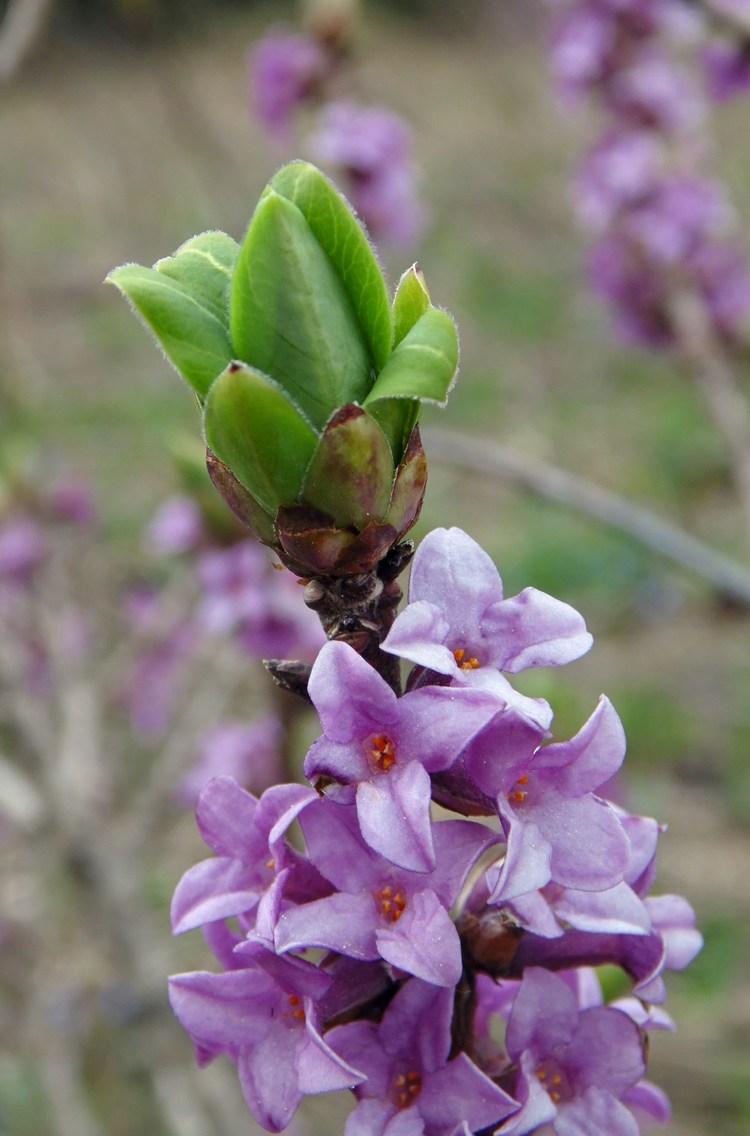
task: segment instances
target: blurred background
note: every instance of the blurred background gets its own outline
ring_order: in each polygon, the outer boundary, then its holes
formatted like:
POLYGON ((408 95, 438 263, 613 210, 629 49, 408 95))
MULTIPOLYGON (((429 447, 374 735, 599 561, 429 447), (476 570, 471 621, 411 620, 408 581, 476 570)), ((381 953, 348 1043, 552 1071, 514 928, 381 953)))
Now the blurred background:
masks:
MULTIPOLYGON (((197 1072, 190 1044, 166 1003, 166 974, 212 964, 200 935, 170 938, 168 900, 183 871, 205 854, 189 807, 176 794, 208 730, 229 716, 250 722, 268 700, 265 675, 231 635, 194 640, 184 629, 201 601, 190 556, 165 556, 151 524, 160 506, 193 477, 175 439, 199 432, 194 401, 103 277, 120 262, 154 263, 194 233, 217 227, 240 239, 261 189, 281 162, 308 153, 269 142, 249 109, 247 52, 271 24, 296 17, 291 4, 174 0, 57 0, 22 63, 0 89, 0 524, 15 525, 15 543, 0 541, 2 643, 0 647, 0 1134, 6 1136, 226 1136, 255 1131, 227 1062, 197 1072), (22 544, 17 525, 30 519, 45 550, 22 544), (170 707, 149 713, 161 691, 170 707)), ((410 124, 427 222, 422 238, 406 248, 379 250, 392 285, 418 256, 435 301, 455 314, 462 338, 461 375, 446 412, 428 407, 424 424, 475 436, 579 476, 643 506, 741 562, 744 552, 724 448, 686 374, 672 356, 622 346, 584 278, 585 242, 573 218, 571 181, 577 159, 595 130, 587 109, 563 113, 554 94, 548 64, 549 11, 533 0, 383 0, 365 6, 355 45, 358 94, 402 114, 410 124)), ((561 738, 577 730, 604 689, 620 712, 630 743, 620 794, 629 808, 665 820, 657 892, 683 892, 695 906, 707 946, 690 969, 668 979, 677 1035, 654 1034, 650 1077, 667 1090, 674 1104, 673 1136, 750 1132, 750 726, 748 609, 709 581, 612 528, 491 471, 467 470, 442 434, 429 450, 431 481, 417 537, 435 525, 461 525, 494 555, 510 595, 532 584, 581 609, 597 641, 591 655, 563 671, 533 674, 523 689, 550 698, 561 738)), ((742 218, 750 218, 750 99, 716 113, 716 161, 742 218)), ((341 1131, 347 1103, 316 1099, 302 1110, 294 1133, 341 1131)), ((301 760, 315 725, 299 721, 292 762, 301 760)))

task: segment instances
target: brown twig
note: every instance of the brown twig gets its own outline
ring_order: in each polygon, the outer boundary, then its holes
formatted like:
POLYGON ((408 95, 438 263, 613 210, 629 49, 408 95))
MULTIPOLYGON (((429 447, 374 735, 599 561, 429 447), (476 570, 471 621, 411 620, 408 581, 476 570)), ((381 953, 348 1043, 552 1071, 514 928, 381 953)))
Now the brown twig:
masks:
POLYGON ((654 552, 675 562, 682 568, 708 581, 717 592, 744 607, 750 607, 750 575, 744 567, 642 506, 633 503, 582 478, 521 454, 501 444, 436 428, 423 430, 426 448, 433 458, 466 469, 502 477, 549 500, 556 501, 628 535, 654 552))

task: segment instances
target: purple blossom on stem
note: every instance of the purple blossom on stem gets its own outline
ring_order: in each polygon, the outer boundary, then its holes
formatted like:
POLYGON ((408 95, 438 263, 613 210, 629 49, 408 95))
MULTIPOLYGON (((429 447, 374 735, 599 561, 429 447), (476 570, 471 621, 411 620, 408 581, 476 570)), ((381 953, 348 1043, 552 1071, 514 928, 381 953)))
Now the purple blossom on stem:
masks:
POLYGON ((353 1087, 365 1077, 336 1053, 321 1036, 314 1003, 330 987, 331 978, 304 960, 268 957, 268 966, 263 969, 263 955, 270 955, 260 944, 249 944, 243 956, 250 966, 217 974, 197 972, 173 976, 170 980, 170 998, 174 1012, 195 1043, 200 1064, 205 1064, 220 1053, 227 1053, 236 1064, 247 1105, 259 1123, 272 1132, 279 1132, 289 1124, 303 1096, 353 1087))
POLYGON ((304 770, 317 789, 279 784, 257 799, 225 775, 209 781, 198 798, 198 827, 215 856, 189 869, 178 886, 171 911, 176 934, 199 926, 225 973, 177 975, 169 987, 176 1014, 191 1035, 201 1064, 224 1052, 236 1063, 250 1110, 273 1132, 288 1124, 303 1093, 350 1087, 357 1100, 345 1136, 505 1136, 542 1132, 566 1136, 638 1136, 638 1116, 664 1122, 670 1107, 660 1090, 643 1079, 645 1030, 673 1028, 664 1010, 664 970, 685 967, 702 946, 691 907, 678 896, 650 897, 660 826, 652 818, 631 816, 596 795, 620 768, 626 747, 620 719, 605 696, 579 732, 566 742, 548 742, 552 713, 546 702, 520 696, 500 672, 570 662, 592 641, 578 612, 531 588, 507 600, 492 560, 457 529, 429 534, 414 560, 409 604, 392 626, 384 647, 415 664, 404 695, 397 694, 373 665, 342 640, 325 643, 312 667, 307 688, 324 732, 308 752, 304 770), (615 964, 633 980, 633 995, 605 1007, 593 966, 615 964), (491 823, 432 819, 432 800, 461 812, 489 814, 491 823), (489 1027, 495 1014, 507 1022, 503 1047, 489 1027), (304 851, 286 837, 296 820, 304 840, 304 851))
POLYGON ((430 810, 430 774, 448 769, 475 735, 504 709, 504 703, 492 695, 468 689, 429 687, 398 698, 382 677, 348 645, 336 641, 323 647, 311 673, 308 691, 320 717, 324 734, 309 750, 304 767, 306 777, 325 786, 328 795, 347 803, 355 802, 363 837, 370 846, 393 863, 416 872, 426 872, 435 867, 430 810))
POLYGON ((317 799, 314 791, 301 785, 278 785, 267 790, 259 800, 245 791, 229 777, 219 777, 210 782, 201 792, 196 815, 202 838, 217 855, 194 866, 182 877, 173 897, 171 913, 174 934, 239 915, 246 919, 246 927, 256 926, 264 938, 271 940, 278 906, 279 878, 287 869, 292 870, 300 858, 284 840, 284 833, 301 811, 317 799))
POLYGON ((444 821, 431 826, 436 866, 429 872, 412 872, 398 867, 373 851, 364 841, 353 808, 323 800, 307 808, 300 819, 312 865, 337 890, 331 895, 288 908, 279 916, 274 939, 278 951, 323 947, 365 962, 381 958, 393 967, 438 986, 453 987, 461 975, 461 950, 456 927, 448 915, 473 864, 497 837, 488 827, 467 821, 444 821))
POLYGON ((491 558, 462 529, 436 529, 425 537, 414 558, 409 586, 409 604, 397 618, 383 644, 383 649, 461 683, 471 682, 479 668, 488 667, 515 673, 531 667, 564 665, 588 651, 593 641, 582 618, 573 608, 536 589, 529 587, 517 596, 504 599, 502 580, 491 558))
POLYGON ((503 767, 494 761, 495 746, 492 726, 473 743, 465 757, 467 768, 485 794, 496 794, 499 817, 507 838, 506 856, 495 882, 490 901, 496 904, 539 888, 551 881, 576 890, 600 892, 621 882, 629 860, 629 841, 613 808, 595 794, 595 790, 615 773, 625 756, 625 738, 619 718, 608 700, 603 696, 595 712, 571 741, 540 747, 523 762, 503 767))
POLYGON ((506 1032, 506 1048, 518 1071, 514 1095, 524 1103, 522 1109, 499 1129, 499 1133, 520 1136, 548 1123, 556 1136, 585 1132, 589 1136, 638 1136, 638 1124, 620 1098, 639 1082, 645 1070, 643 1043, 638 1026, 622 1011, 603 1006, 580 1010, 575 994, 561 977, 534 966, 526 970, 513 1004, 506 1032))
POLYGON ((379 1023, 357 1022, 335 1028, 326 1034, 326 1041, 348 1064, 354 1061, 367 1077, 354 1091, 359 1103, 346 1124, 345 1136, 450 1136, 454 1133, 474 1133, 498 1123, 518 1108, 517 1102, 494 1083, 463 1052, 450 1060, 453 993, 412 979, 399 990, 379 1023))

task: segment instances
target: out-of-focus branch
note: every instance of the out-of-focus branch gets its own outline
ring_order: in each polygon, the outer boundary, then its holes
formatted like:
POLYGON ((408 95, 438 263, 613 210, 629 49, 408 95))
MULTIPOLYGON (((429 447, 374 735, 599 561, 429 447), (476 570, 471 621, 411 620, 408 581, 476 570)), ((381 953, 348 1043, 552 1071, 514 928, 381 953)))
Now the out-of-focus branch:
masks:
POLYGON ((0 81, 9 81, 21 67, 41 33, 48 14, 52 7, 53 0, 10 0, 9 4, 0 28, 0 81))
POLYGON ((681 351, 693 374, 713 421, 725 440, 741 511, 746 542, 750 552, 750 401, 738 383, 736 375, 710 323, 704 302, 692 292, 684 291, 676 296, 672 309, 672 314, 681 351))
POLYGON ((722 595, 745 607, 750 607, 750 574, 743 567, 652 512, 584 479, 521 454, 500 444, 435 428, 425 428, 422 432, 427 452, 438 460, 466 469, 500 476, 549 500, 556 501, 625 533, 654 552, 675 562, 683 568, 705 579, 722 595))

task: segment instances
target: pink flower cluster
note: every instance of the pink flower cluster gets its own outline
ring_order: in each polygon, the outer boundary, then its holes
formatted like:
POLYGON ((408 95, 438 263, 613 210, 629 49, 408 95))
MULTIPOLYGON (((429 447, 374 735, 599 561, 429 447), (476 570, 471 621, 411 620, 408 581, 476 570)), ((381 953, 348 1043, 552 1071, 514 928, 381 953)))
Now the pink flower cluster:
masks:
MULTIPOLYGON (((596 236, 588 269, 593 288, 612 306, 619 331, 626 340, 666 348, 675 343, 675 304, 683 292, 698 298, 716 335, 732 344, 743 337, 750 314, 750 275, 733 226, 733 215, 721 183, 702 172, 708 158, 704 129, 708 109, 704 87, 680 57, 695 50, 705 36, 706 23, 694 6, 682 0, 556 0, 551 49, 553 71, 561 94, 569 102, 588 96, 604 115, 603 133, 584 161, 576 185, 576 203, 580 217, 596 236)), ((704 53, 709 92, 718 99, 750 88, 747 45, 711 40, 704 53)))
POLYGON ((456 529, 432 532, 414 559, 409 599, 383 643, 383 650, 413 664, 403 695, 343 641, 325 644, 313 665, 308 688, 323 731, 306 756, 305 772, 313 787, 278 785, 256 798, 225 776, 211 780, 198 797, 197 823, 214 856, 190 869, 179 884, 171 907, 175 933, 201 927, 222 969, 176 975, 170 985, 173 1008, 194 1042, 201 1065, 224 1053, 236 1064, 248 1108, 269 1132, 288 1126, 303 1095, 349 1087, 356 1100, 344 1136, 521 1136, 532 1133, 638 1136, 640 1118, 666 1122, 670 1108, 662 1092, 645 1079, 647 1029, 673 1027, 663 1009, 665 969, 685 967, 702 945, 689 904, 679 896, 650 897, 660 825, 650 818, 629 815, 598 795, 624 759, 625 743, 620 719, 605 697, 573 739, 552 742, 549 703, 520 694, 506 677, 532 667, 564 665, 587 651, 592 641, 578 612, 533 587, 507 598, 493 562, 469 536, 456 529), (632 995, 606 1005, 594 968, 603 964, 618 966, 631 985, 632 995), (296 821, 305 844, 287 839, 296 821), (454 815, 436 819, 435 801, 454 815))

